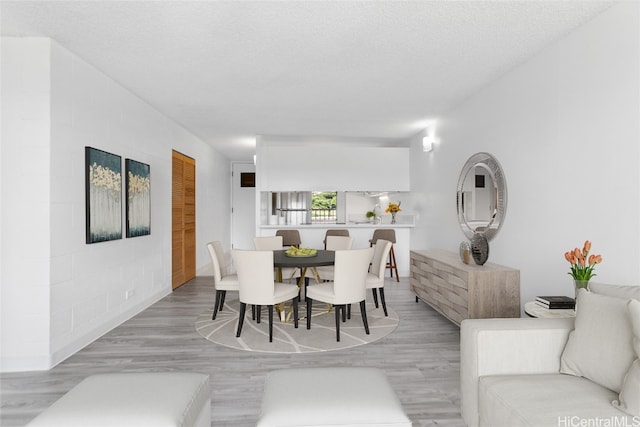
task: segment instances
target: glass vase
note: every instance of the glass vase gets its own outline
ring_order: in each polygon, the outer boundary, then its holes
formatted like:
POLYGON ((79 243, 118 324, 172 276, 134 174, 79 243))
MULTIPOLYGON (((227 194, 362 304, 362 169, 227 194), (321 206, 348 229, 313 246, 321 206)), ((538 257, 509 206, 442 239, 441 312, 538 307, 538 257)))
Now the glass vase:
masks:
POLYGON ((576 299, 577 298, 578 292, 580 289, 586 289, 588 290, 589 281, 587 280, 580 280, 574 279, 575 295, 576 299))
POLYGON ((391 220, 391 224, 396 224, 396 213, 393 213, 392 211, 391 216, 392 216, 391 220))

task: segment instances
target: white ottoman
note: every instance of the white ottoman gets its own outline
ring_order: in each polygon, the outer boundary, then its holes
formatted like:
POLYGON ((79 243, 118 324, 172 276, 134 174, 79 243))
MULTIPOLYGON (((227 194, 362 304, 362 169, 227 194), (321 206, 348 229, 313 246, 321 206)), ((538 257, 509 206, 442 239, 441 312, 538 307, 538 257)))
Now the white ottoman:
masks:
POLYGON ((211 423, 210 392, 208 375, 192 373, 125 373, 94 375, 85 379, 32 421, 27 426, 70 427, 126 427, 170 427, 209 427, 211 423))
POLYGON ((410 427, 412 423, 405 414, 398 398, 382 370, 371 368, 313 368, 309 369, 290 369, 271 372, 266 379, 261 413, 257 427, 312 426, 342 426, 410 427))

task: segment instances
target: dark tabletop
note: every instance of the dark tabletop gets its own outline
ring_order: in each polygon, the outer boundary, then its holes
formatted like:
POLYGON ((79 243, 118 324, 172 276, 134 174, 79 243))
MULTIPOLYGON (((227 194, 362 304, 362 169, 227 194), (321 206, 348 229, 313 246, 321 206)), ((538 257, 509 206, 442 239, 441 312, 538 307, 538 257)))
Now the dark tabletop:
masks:
POLYGON ((335 251, 327 250, 317 250, 317 255, 310 257, 294 257, 286 256, 284 250, 274 251, 274 266, 282 268, 308 267, 327 266, 334 265, 335 261, 335 251))

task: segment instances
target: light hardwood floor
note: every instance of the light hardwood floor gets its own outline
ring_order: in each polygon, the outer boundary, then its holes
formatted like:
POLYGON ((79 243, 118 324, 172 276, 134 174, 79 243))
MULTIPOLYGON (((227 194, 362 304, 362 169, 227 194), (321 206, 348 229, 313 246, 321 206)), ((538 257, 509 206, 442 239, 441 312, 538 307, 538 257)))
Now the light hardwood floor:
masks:
MULTIPOLYGON (((239 351, 216 345, 203 339, 195 332, 194 321, 198 315, 213 308, 214 292, 211 277, 198 277, 47 372, 9 373, 0 375, 0 426, 23 426, 87 376, 98 373, 123 372, 191 371, 210 374, 211 387, 212 426, 254 426, 259 414, 265 376, 269 371, 292 367, 362 366, 380 368, 385 371, 414 426, 463 426, 460 414, 459 371, 459 328, 422 302, 416 303, 414 295, 409 291, 408 278, 401 279, 400 283, 387 279, 385 286, 387 302, 399 314, 400 326, 392 334, 374 343, 350 349, 324 353, 281 355, 239 351)), ((282 393, 308 393, 312 399, 313 387, 306 384, 292 384, 291 389, 282 393)))

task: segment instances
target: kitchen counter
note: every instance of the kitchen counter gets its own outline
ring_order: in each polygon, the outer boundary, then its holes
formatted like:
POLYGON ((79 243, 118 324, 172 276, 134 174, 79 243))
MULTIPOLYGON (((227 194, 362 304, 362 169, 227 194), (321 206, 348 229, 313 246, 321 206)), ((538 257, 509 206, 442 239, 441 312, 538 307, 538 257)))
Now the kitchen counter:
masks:
POLYGON ((416 226, 412 223, 403 224, 401 223, 392 224, 388 223, 377 224, 369 223, 342 223, 344 224, 336 223, 317 223, 315 224, 283 225, 261 225, 260 228, 265 229, 336 229, 343 228, 341 229, 362 228, 368 229, 383 228, 412 228, 416 226))

